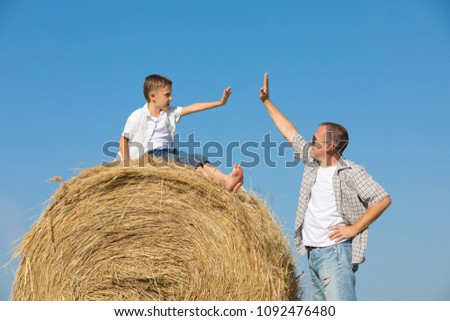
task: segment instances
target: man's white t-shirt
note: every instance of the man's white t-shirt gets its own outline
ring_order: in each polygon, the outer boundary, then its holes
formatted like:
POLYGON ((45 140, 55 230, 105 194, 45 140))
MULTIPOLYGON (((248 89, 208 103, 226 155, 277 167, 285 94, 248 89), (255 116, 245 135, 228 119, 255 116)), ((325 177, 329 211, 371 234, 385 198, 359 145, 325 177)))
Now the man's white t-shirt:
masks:
POLYGON ((335 241, 329 238, 330 231, 329 228, 338 225, 345 225, 343 220, 337 210, 334 190, 333 189, 333 177, 338 166, 331 166, 329 167, 319 167, 315 184, 314 185, 311 190, 311 194, 302 228, 302 237, 306 246, 319 247, 325 247, 335 244, 335 241))

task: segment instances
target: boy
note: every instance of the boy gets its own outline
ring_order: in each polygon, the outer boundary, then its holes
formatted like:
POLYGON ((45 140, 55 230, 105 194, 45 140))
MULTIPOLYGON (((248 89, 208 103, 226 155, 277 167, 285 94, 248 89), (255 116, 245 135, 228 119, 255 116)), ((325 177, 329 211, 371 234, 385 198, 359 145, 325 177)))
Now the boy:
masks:
POLYGON ((229 87, 224 90, 222 98, 218 101, 210 102, 197 103, 184 107, 170 107, 170 103, 172 99, 172 81, 165 77, 158 75, 151 75, 145 78, 144 87, 144 95, 147 101, 143 107, 136 110, 130 115, 127 121, 122 135, 120 139, 120 159, 126 162, 132 159, 136 159, 143 156, 144 154, 148 154, 166 159, 171 159, 194 167, 206 176, 213 177, 223 184, 230 192, 235 192, 243 185, 243 170, 239 165, 235 164, 231 172, 227 176, 207 161, 203 156, 187 154, 177 150, 172 147, 176 125, 182 116, 201 111, 225 105, 231 93, 231 88, 229 87))

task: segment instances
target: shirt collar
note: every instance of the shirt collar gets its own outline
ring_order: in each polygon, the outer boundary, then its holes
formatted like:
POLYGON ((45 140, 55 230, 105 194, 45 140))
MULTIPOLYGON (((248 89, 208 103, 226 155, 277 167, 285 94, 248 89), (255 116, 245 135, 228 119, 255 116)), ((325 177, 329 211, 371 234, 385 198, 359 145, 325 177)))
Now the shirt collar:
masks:
POLYGON ((337 171, 339 171, 343 169, 346 169, 351 168, 351 165, 341 156, 339 160, 338 161, 337 167, 337 171))
MULTIPOLYGON (((147 118, 152 118, 151 113, 150 115, 150 111, 148 107, 148 101, 142 108, 143 111, 147 118)), ((160 116, 162 116, 166 114, 166 111, 160 111, 160 116)))

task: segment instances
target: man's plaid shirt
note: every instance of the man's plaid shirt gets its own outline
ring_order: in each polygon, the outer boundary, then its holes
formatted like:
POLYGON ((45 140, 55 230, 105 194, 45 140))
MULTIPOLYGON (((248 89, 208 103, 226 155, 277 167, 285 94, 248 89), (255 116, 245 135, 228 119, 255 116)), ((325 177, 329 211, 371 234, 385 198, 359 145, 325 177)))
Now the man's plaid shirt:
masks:
MULTIPOLYGON (((351 225, 357 221, 366 211, 368 207, 370 207, 388 196, 382 187, 368 174, 364 168, 352 162, 341 157, 337 166, 336 173, 333 178, 333 187, 335 195, 337 209, 346 224, 351 225)), ((311 144, 304 139, 299 133, 293 139, 293 148, 295 156, 302 161, 305 165, 301 186, 296 216, 295 229, 295 240, 298 250, 302 255, 306 254, 306 249, 302 240, 301 231, 310 198, 312 188, 316 180, 319 164, 310 157, 311 144)), ((357 264, 364 262, 368 238, 368 229, 366 229, 353 238, 352 245, 352 263, 357 264)))

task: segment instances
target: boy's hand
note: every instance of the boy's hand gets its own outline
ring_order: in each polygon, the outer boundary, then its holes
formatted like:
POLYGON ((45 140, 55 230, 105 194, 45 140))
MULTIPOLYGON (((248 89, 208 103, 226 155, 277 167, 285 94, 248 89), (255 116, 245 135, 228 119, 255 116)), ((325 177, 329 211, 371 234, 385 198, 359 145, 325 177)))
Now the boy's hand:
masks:
POLYGON ((225 105, 227 102, 230 96, 232 91, 231 92, 231 87, 228 87, 224 89, 223 95, 221 99, 220 98, 220 103, 221 105, 225 105))
POLYGON ((264 103, 268 98, 269 100, 269 86, 268 73, 266 72, 264 76, 264 87, 260 89, 260 100, 264 103))

